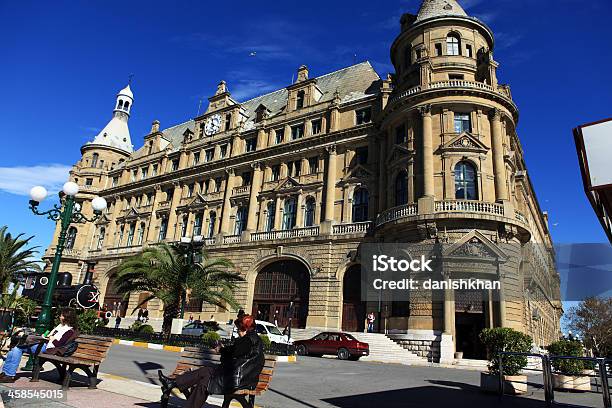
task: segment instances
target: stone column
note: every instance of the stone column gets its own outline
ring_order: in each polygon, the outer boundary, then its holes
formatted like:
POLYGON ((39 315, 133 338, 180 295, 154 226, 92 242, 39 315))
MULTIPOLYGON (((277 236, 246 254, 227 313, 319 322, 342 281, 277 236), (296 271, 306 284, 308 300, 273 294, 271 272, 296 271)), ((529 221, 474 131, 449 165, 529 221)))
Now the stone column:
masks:
POLYGON ((156 231, 155 227, 157 220, 156 211, 158 207, 158 204, 161 200, 164 193, 158 184, 155 188, 155 193, 154 202, 152 206, 150 219, 148 226, 147 234, 145 238, 145 242, 154 242, 156 239, 155 233, 156 231))
MULTIPOLYGON (((454 360, 455 345, 453 341, 454 325, 454 316, 455 310, 454 291, 451 289, 444 289, 444 330, 441 336, 440 349, 440 364, 452 364, 454 360)), ((450 274, 446 273, 445 272, 444 277, 447 284, 450 285, 450 274)))
POLYGON ((501 127, 501 110, 495 109, 489 113, 491 133, 493 156, 493 163, 495 182, 496 201, 504 201, 508 200, 508 197, 506 183, 506 172, 503 154, 503 145, 501 127))
POLYGON ((304 216, 303 201, 303 192, 301 189, 298 193, 297 199, 297 203, 296 224, 296 228, 302 228, 304 223, 304 216))
POLYGON ((269 145, 267 144, 268 140, 266 131, 263 126, 259 128, 257 136, 257 150, 260 150, 265 148, 269 145))
POLYGON ((250 192, 249 201, 247 223, 247 230, 252 232, 257 229, 257 220, 256 216, 258 200, 257 199, 261 188, 262 182, 262 167, 260 163, 253 163, 253 175, 250 192))
POLYGON ((336 165, 337 157, 336 146, 331 146, 327 149, 328 155, 327 172, 325 184, 326 199, 325 200, 325 221, 333 221, 334 219, 335 187, 336 189, 336 171, 337 173, 336 165))
POLYGON ((229 233, 230 216, 231 208, 231 198, 234 186, 235 178, 234 169, 226 169, 227 176, 225 189, 223 206, 221 218, 221 233, 225 235, 229 233))
POLYGON ((177 218, 176 209, 179 204, 183 194, 183 188, 177 181, 174 185, 174 193, 171 204, 169 213, 168 224, 168 228, 166 233, 166 237, 176 237, 176 230, 177 218))
POLYGON ((423 135, 422 146, 423 168, 423 174, 424 184, 423 195, 427 197, 434 197, 434 181, 433 158, 433 135, 431 109, 431 105, 425 105, 418 108, 422 118, 422 128, 423 135))

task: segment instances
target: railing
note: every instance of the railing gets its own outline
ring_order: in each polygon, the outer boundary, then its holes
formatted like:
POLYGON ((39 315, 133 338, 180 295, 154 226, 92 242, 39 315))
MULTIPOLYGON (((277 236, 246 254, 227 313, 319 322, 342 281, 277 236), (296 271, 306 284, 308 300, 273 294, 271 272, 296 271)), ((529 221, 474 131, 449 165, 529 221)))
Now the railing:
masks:
POLYGON ((234 187, 233 192, 234 195, 243 194, 248 193, 250 190, 250 185, 246 185, 242 186, 234 187))
POLYGON ((158 209, 162 209, 169 208, 171 204, 171 202, 169 201, 162 201, 158 203, 158 209))
POLYGON ((241 242, 241 235, 228 235, 230 236, 226 236, 223 238, 223 242, 224 244, 237 243, 241 242))
POLYGON ((296 228, 289 230, 285 230, 264 232, 252 233, 251 236, 251 241, 260 241, 280 239, 284 239, 300 237, 315 236, 319 236, 319 226, 313 226, 315 227, 296 228))
POLYGON ((465 80, 449 80, 445 81, 441 81, 430 83, 428 89, 451 88, 470 88, 481 89, 493 92, 495 90, 492 86, 485 83, 465 80))
POLYGON ((152 209, 152 204, 146 204, 138 207, 139 212, 150 212, 152 209))
POLYGON ((204 195, 204 199, 207 201, 212 201, 223 198, 223 191, 218 191, 214 192, 211 192, 204 195))
POLYGON ((210 245, 214 245, 216 243, 216 239, 215 237, 212 237, 208 238, 204 238, 203 243, 208 246, 210 245))
POLYGON ((504 214, 504 209, 502 204, 481 202, 480 201, 462 200, 447 200, 443 201, 439 201, 435 202, 435 212, 458 212, 477 213, 498 215, 503 216, 504 214))
POLYGON ((408 216, 417 215, 417 204, 407 204, 401 206, 395 207, 387 210, 382 213, 377 217, 376 224, 377 227, 384 224, 398 219, 403 218, 408 216))
POLYGON ((79 187, 80 191, 88 191, 95 192, 99 191, 99 187, 98 187, 91 185, 82 185, 80 186, 79 187))
POLYGON ((411 88, 392 98, 391 101, 393 101, 398 100, 417 93, 421 91, 421 86, 417 86, 412 88, 411 88))
POLYGON ((517 210, 515 210, 515 213, 516 219, 520 221, 525 224, 528 224, 527 218, 520 212, 517 210))
POLYGON ((358 233, 367 233, 372 226, 372 222, 368 221, 366 222, 362 222, 346 224, 342 224, 334 225, 331 232, 335 235, 351 234, 358 233))
POLYGON ((106 253, 110 255, 113 254, 120 254, 131 253, 136 252, 142 249, 142 245, 135 245, 131 246, 128 246, 109 248, 106 249, 106 253))

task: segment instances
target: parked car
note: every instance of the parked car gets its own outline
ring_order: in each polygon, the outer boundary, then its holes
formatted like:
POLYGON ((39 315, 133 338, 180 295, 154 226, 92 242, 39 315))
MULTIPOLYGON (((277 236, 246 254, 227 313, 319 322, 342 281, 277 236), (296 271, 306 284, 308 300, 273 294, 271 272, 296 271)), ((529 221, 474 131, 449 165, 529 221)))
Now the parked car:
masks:
MULTIPOLYGON (((262 335, 266 335, 269 339, 271 343, 284 344, 293 344, 294 340, 285 335, 284 336, 277 326, 273 323, 264 321, 256 320, 256 330, 257 334, 262 335)), ((233 337, 237 337, 237 330, 234 326, 233 333, 233 337)))
POLYGON ((214 331, 216 332, 220 330, 219 324, 217 322, 213 322, 196 320, 189 323, 183 327, 181 334, 185 335, 200 336, 205 333, 209 331, 214 331))
POLYGON ((350 360, 357 361, 360 357, 369 355, 369 344, 359 341, 350 334, 337 332, 323 332, 307 340, 300 340, 295 342, 296 350, 297 354, 302 355, 320 356, 325 355, 335 355, 342 360, 350 360))

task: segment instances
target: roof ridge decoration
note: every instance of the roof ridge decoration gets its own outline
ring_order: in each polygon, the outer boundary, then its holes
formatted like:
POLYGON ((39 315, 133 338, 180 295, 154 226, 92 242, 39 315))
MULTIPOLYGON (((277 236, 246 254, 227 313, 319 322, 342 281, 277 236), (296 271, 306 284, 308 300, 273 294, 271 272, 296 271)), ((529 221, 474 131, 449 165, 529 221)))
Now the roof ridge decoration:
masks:
POLYGON ((468 17, 467 13, 465 11, 456 0, 424 0, 417 15, 415 22, 426 20, 433 18, 453 16, 468 17))

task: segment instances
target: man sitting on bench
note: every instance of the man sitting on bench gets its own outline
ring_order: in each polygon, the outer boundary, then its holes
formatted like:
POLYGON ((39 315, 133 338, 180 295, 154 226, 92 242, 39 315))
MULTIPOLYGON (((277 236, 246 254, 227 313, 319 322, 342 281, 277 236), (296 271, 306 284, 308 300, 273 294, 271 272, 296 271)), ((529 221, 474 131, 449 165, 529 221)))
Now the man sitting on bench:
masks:
POLYGON ((35 335, 31 335, 26 338, 26 344, 13 347, 7 354, 0 376, 0 383, 13 383, 16 379, 16 371, 24 353, 35 354, 38 347, 41 347, 40 352, 51 354, 57 354, 62 355, 63 351, 62 348, 72 341, 73 341, 77 334, 77 323, 75 309, 65 308, 61 310, 60 319, 60 324, 53 329, 47 337, 35 335))
POLYGON ((264 367, 265 359, 263 348, 263 343, 255 331, 255 321, 251 315, 245 315, 235 321, 239 337, 232 345, 224 347, 218 346, 214 349, 221 354, 221 364, 216 367, 202 367, 196 370, 188 371, 172 379, 168 378, 159 370, 159 378, 162 385, 162 392, 166 392, 174 388, 178 388, 182 392, 188 396, 186 408, 201 408, 210 394, 226 395, 241 389, 253 389, 258 383, 259 375, 264 367))

